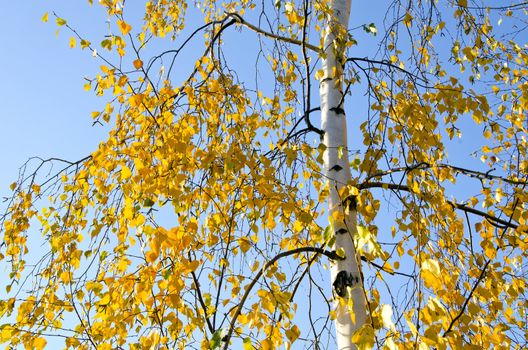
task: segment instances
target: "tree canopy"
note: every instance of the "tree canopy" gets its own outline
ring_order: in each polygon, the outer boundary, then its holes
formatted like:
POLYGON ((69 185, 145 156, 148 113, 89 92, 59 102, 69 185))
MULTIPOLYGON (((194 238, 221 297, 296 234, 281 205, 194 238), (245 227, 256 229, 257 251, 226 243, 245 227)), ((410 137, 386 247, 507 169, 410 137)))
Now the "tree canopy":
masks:
POLYGON ((342 9, 351 3, 339 0, 266 1, 162 0, 152 1, 90 0, 77 6, 103 6, 103 38, 77 29, 74 18, 61 18, 59 8, 41 18, 71 38, 68 45, 100 60, 100 72, 84 86, 106 102, 104 109, 92 112, 94 127, 105 126, 111 131, 93 152, 73 160, 54 158, 29 161, 24 165, 0 216, 2 240, 0 258, 6 287, 0 302, 0 341, 12 346, 41 349, 58 337, 68 349, 213 349, 336 348, 333 322, 341 311, 358 326, 349 340, 360 349, 525 348, 528 344, 527 306, 528 182, 527 136, 528 82, 527 2, 474 0, 396 0, 372 4, 377 8, 358 15, 352 2, 352 22, 342 9), (360 275, 327 273, 348 258, 358 263, 360 275), (353 243, 351 253, 343 239, 353 243), (364 302, 364 315, 356 310, 364 302))

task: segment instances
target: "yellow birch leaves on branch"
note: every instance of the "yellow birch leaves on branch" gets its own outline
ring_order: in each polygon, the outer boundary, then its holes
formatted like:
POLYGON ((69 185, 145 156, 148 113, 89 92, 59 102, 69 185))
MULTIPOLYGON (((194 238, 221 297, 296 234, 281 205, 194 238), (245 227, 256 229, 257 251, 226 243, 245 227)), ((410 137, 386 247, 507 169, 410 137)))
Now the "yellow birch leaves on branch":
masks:
POLYGON ((321 31, 332 12, 326 1, 256 3, 244 0, 227 2, 199 1, 192 8, 183 0, 147 1, 140 5, 111 0, 92 5, 103 8, 104 36, 78 29, 79 18, 44 14, 42 20, 68 33, 68 47, 87 51, 100 61, 100 71, 85 82, 85 87, 105 101, 101 110, 92 112, 93 124, 108 127, 108 135, 93 152, 76 160, 34 159, 26 164, 2 209, 0 258, 6 286, 0 298, 0 340, 10 346, 42 349, 60 343, 65 347, 85 349, 224 348, 265 349, 333 346, 331 301, 339 300, 326 276, 328 265, 344 258, 344 251, 330 251, 345 215, 357 211, 359 225, 353 238, 361 261, 369 322, 351 337, 359 349, 456 348, 522 348, 526 339, 527 174, 528 54, 523 37, 527 6, 523 2, 485 7, 465 1, 418 1, 386 3, 388 16, 355 13, 350 28, 336 29, 334 48, 348 48, 328 78, 319 66, 323 53, 321 31), (339 159, 348 154, 353 181, 340 190, 342 211, 329 217, 326 202, 330 189, 321 169, 326 151, 316 95, 319 82, 329 79, 343 84, 342 101, 335 101, 334 113, 350 122, 349 145, 338 148, 339 159))

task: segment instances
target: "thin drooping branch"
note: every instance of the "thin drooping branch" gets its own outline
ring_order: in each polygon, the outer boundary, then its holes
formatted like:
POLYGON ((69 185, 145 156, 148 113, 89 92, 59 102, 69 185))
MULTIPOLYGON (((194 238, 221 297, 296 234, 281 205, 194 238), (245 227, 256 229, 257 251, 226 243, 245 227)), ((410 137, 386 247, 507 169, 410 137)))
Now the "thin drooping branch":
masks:
POLYGON ((391 275, 399 275, 413 279, 416 279, 416 276, 409 274, 406 273, 389 270, 388 270, 382 266, 369 260, 364 256, 360 256, 361 260, 375 267, 380 270, 385 272, 391 275))
POLYGON ((192 271, 191 273, 193 280, 194 285, 195 283, 195 289, 197 293, 199 303, 204 313, 204 317, 206 321, 209 331, 213 334, 215 330, 213 325, 207 315, 207 307, 204 300, 200 289, 200 285, 197 277, 194 271, 192 271))
POLYGON ((528 181, 524 180, 514 180, 506 178, 502 176, 490 174, 493 169, 487 172, 483 172, 443 163, 435 164, 431 164, 422 162, 415 165, 395 168, 390 169, 370 175, 367 179, 370 179, 384 176, 399 172, 410 172, 416 170, 421 170, 435 168, 447 168, 464 175, 480 179, 498 180, 514 185, 528 185, 528 181))
MULTIPOLYGON (((322 137, 325 133, 321 129, 314 127, 310 120, 309 115, 314 112, 320 111, 320 107, 316 107, 306 111, 305 110, 303 117, 298 119, 293 126, 281 143, 281 146, 285 144, 290 140, 294 139, 297 137, 309 132, 314 132, 322 137), (308 127, 298 130, 297 131, 297 127, 302 123, 300 122, 305 121, 308 127)), ((270 150, 263 155, 266 157, 273 153, 277 150, 270 150)))
POLYGON ((24 166, 28 164, 32 159, 37 159, 41 162, 33 172, 25 178, 21 179, 20 184, 21 184, 31 179, 29 186, 31 186, 40 170, 46 163, 59 162, 68 164, 65 167, 58 171, 53 175, 48 177, 46 181, 38 185, 42 187, 46 185, 55 178, 56 178, 62 173, 66 171, 72 167, 78 167, 79 165, 92 158, 92 155, 88 155, 76 161, 70 161, 63 159, 55 157, 47 158, 48 159, 43 159, 39 157, 32 157, 28 159, 24 166))
MULTIPOLYGON (((312 265, 318 258, 321 254, 317 252, 307 259, 306 267, 299 278, 291 292, 290 299, 289 297, 289 302, 293 302, 293 301, 298 289, 300 286, 305 276, 309 274, 309 271, 312 265)), ((282 320, 283 316, 282 312, 279 318, 279 322, 282 320)))
POLYGON ((316 127, 312 124, 309 116, 312 112, 319 111, 320 111, 320 107, 316 107, 305 112, 302 119, 298 121, 304 120, 307 125, 307 127, 297 131, 294 130, 298 126, 299 122, 296 123, 296 124, 288 134, 285 140, 291 139, 296 137, 303 133, 310 132, 314 132, 318 134, 318 135, 322 137, 324 135, 324 131, 316 127))
POLYGON ((383 65, 397 70, 407 75, 416 80, 419 80, 427 84, 428 82, 427 80, 412 73, 405 69, 394 64, 389 61, 385 60, 379 60, 369 59, 365 57, 351 57, 347 58, 346 62, 352 62, 357 64, 357 62, 365 62, 370 64, 383 65))
MULTIPOLYGON (((488 258, 483 267, 478 277, 475 281, 459 312, 451 321, 447 329, 442 335, 445 336, 452 331, 452 329, 456 323, 465 312, 466 309, 469 302, 472 298, 475 291, 481 282, 484 280, 488 266, 489 266, 493 258, 488 258)), ((505 227, 500 235, 499 239, 503 238, 507 231, 507 227, 505 227)), ((518 197, 513 204, 513 209, 515 209, 519 203, 518 197)), ((513 214, 514 210, 512 210, 512 214, 509 217, 509 222, 511 222, 513 218, 513 214)))
POLYGON ((183 48, 190 42, 193 37, 203 30, 210 26, 218 24, 223 24, 224 20, 215 20, 217 21, 212 21, 205 24, 199 27, 192 32, 177 49, 167 50, 151 58, 148 63, 146 71, 149 72, 153 65, 156 61, 161 59, 165 55, 170 54, 174 54, 173 59, 172 57, 171 63, 167 72, 169 76, 173 66, 176 58, 183 48))
POLYGON ((245 287, 245 291, 235 311, 231 320, 227 334, 223 339, 224 343, 224 350, 228 350, 230 340, 234 331, 237 318, 241 313, 243 307, 253 288, 266 270, 282 258, 304 252, 315 252, 326 256, 332 260, 338 260, 343 259, 335 252, 316 247, 301 247, 279 253, 266 263, 251 281, 249 285, 245 287))
POLYGON ((506 228, 517 229, 518 225, 509 221, 504 220, 496 217, 485 212, 469 207, 466 205, 449 201, 446 201, 451 205, 460 210, 473 214, 486 218, 492 224, 496 223, 502 225, 502 226, 493 225, 499 228, 506 228))
POLYGON ((308 5, 307 0, 305 0, 303 4, 304 19, 303 23, 302 38, 302 45, 303 63, 305 67, 306 71, 306 85, 305 110, 309 111, 304 113, 304 118, 307 125, 307 129, 317 132, 320 136, 325 135, 323 131, 313 126, 309 117, 309 112, 311 109, 311 79, 309 59, 307 52, 307 30, 309 14, 308 11, 308 5))
POLYGON ((486 10, 500 10, 498 11, 507 10, 512 10, 517 8, 521 8, 524 6, 528 6, 528 1, 524 1, 516 4, 507 5, 503 6, 468 6, 464 7, 467 9, 486 10))
MULTIPOLYGON (((480 216, 487 219, 491 224, 501 229, 506 228, 517 229, 518 225, 514 223, 510 220, 506 220, 502 219, 490 214, 476 209, 463 204, 447 200, 445 201, 455 208, 466 212, 480 216)), ((413 192, 408 186, 404 185, 391 183, 381 182, 364 182, 357 186, 358 189, 377 188, 382 188, 413 193, 413 192)))
MULTIPOLYGON (((215 310, 218 310, 218 306, 220 302, 220 296, 222 285, 226 271, 227 267, 226 261, 228 261, 228 256, 230 244, 232 243, 233 226, 234 218, 236 215, 236 211, 235 207, 237 200, 238 195, 240 194, 240 190, 238 188, 233 199, 230 212, 234 215, 230 217, 228 222, 226 222, 228 229, 228 234, 227 241, 223 258, 223 262, 221 262, 222 267, 221 272, 219 279, 216 298, 215 305, 215 310)), ((213 317, 213 328, 217 327, 216 326, 216 311, 213 317)))
MULTIPOLYGON (((226 20, 230 17, 228 16, 221 21, 220 22, 222 25, 211 39, 204 52, 201 57, 206 57, 213 49, 215 43, 220 37, 224 30, 236 23, 237 23, 237 19, 232 19, 229 21, 226 20)), ((195 66, 192 72, 181 86, 186 86, 190 85, 191 81, 198 71, 198 66, 195 66)), ((165 104, 165 102, 175 99, 182 94, 186 94, 183 89, 175 94, 170 96, 162 105, 163 107, 165 104)), ((213 71, 211 70, 208 74, 202 81, 207 81, 213 71)), ((144 107, 148 110, 146 106, 144 107)))
POLYGON ((307 43, 303 43, 302 41, 295 39, 278 35, 264 30, 244 20, 239 14, 235 13, 228 13, 227 16, 232 17, 239 23, 244 26, 256 32, 269 38, 288 43, 293 44, 300 46, 304 46, 304 47, 309 49, 316 53, 322 53, 322 49, 314 45, 307 43))

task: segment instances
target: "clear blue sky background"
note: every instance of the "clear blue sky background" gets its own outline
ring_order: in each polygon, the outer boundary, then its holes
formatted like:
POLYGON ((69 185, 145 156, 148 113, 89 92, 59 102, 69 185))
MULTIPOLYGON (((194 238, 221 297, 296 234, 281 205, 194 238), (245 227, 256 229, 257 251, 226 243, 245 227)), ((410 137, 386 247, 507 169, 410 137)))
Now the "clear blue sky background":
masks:
MULTIPOLYGON (((96 73, 99 63, 87 50, 70 49, 68 45, 69 33, 63 28, 57 37, 55 20, 50 15, 50 22, 44 23, 40 20, 44 13, 53 9, 61 9, 60 15, 64 17, 75 17, 83 28, 88 28, 95 17, 98 7, 89 8, 87 4, 69 0, 35 1, 25 0, 9 1, 1 0, 0 5, 2 39, 0 43, 0 65, 2 72, 2 81, 0 85, 0 199, 10 195, 9 184, 17 179, 20 166, 30 157, 37 156, 44 158, 55 157, 71 160, 77 160, 92 152, 107 132, 100 126, 92 127, 90 112, 99 108, 104 102, 83 89, 84 80, 82 76, 96 73), (83 15, 79 17, 79 9, 82 5, 83 15)), ((62 339, 49 339, 48 345, 56 348, 64 346, 62 339)), ((0 298, 5 296, 5 281, 0 283, 0 298)), ((5 264, 0 264, 1 275, 5 276, 5 264)))
MULTIPOLYGON (((90 8, 87 4, 69 0, 39 1, 20 0, 0 2, 2 40, 0 44, 0 65, 2 69, 2 82, 0 86, 0 99, 2 103, 0 110, 0 197, 10 193, 8 186, 16 177, 20 166, 31 156, 48 157, 52 156, 75 160, 88 154, 106 134, 101 126, 92 127, 90 112, 99 108, 103 101, 92 94, 83 90, 84 75, 94 75, 100 63, 86 50, 68 48, 69 33, 64 27, 56 37, 56 26, 51 15, 49 23, 42 23, 41 18, 45 12, 55 9, 59 11, 59 15, 68 18, 74 17, 81 28, 87 28, 94 19, 101 20, 101 16, 97 16, 100 6, 90 8), (82 9, 83 15, 79 17, 79 9, 82 9)), ((92 29, 101 28, 103 23, 98 23, 92 29)))

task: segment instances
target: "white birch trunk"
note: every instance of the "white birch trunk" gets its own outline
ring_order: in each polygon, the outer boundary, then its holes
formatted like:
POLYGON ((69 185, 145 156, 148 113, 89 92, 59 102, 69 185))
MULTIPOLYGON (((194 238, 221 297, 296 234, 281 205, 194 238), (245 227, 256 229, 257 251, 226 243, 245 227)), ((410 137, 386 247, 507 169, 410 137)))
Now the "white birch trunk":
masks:
POLYGON ((357 234, 357 217, 355 205, 350 206, 350 210, 345 210, 345 205, 339 195, 339 190, 351 181, 351 175, 348 154, 346 119, 342 101, 343 95, 342 82, 343 60, 346 48, 335 41, 336 35, 335 28, 341 26, 347 29, 350 14, 351 0, 329 0, 330 7, 333 11, 333 19, 329 20, 324 32, 324 50, 325 54, 322 61, 323 77, 320 83, 321 115, 321 122, 326 149, 324 159, 325 173, 327 177, 330 191, 329 198, 329 216, 333 217, 337 211, 343 219, 333 221, 335 240, 334 250, 344 249, 346 260, 333 262, 331 266, 331 274, 334 297, 343 297, 340 303, 338 299, 335 303, 337 317, 335 323, 337 335, 338 350, 351 350, 356 348, 351 339, 353 334, 365 323, 367 318, 366 303, 359 263, 353 241, 353 237, 357 234))

